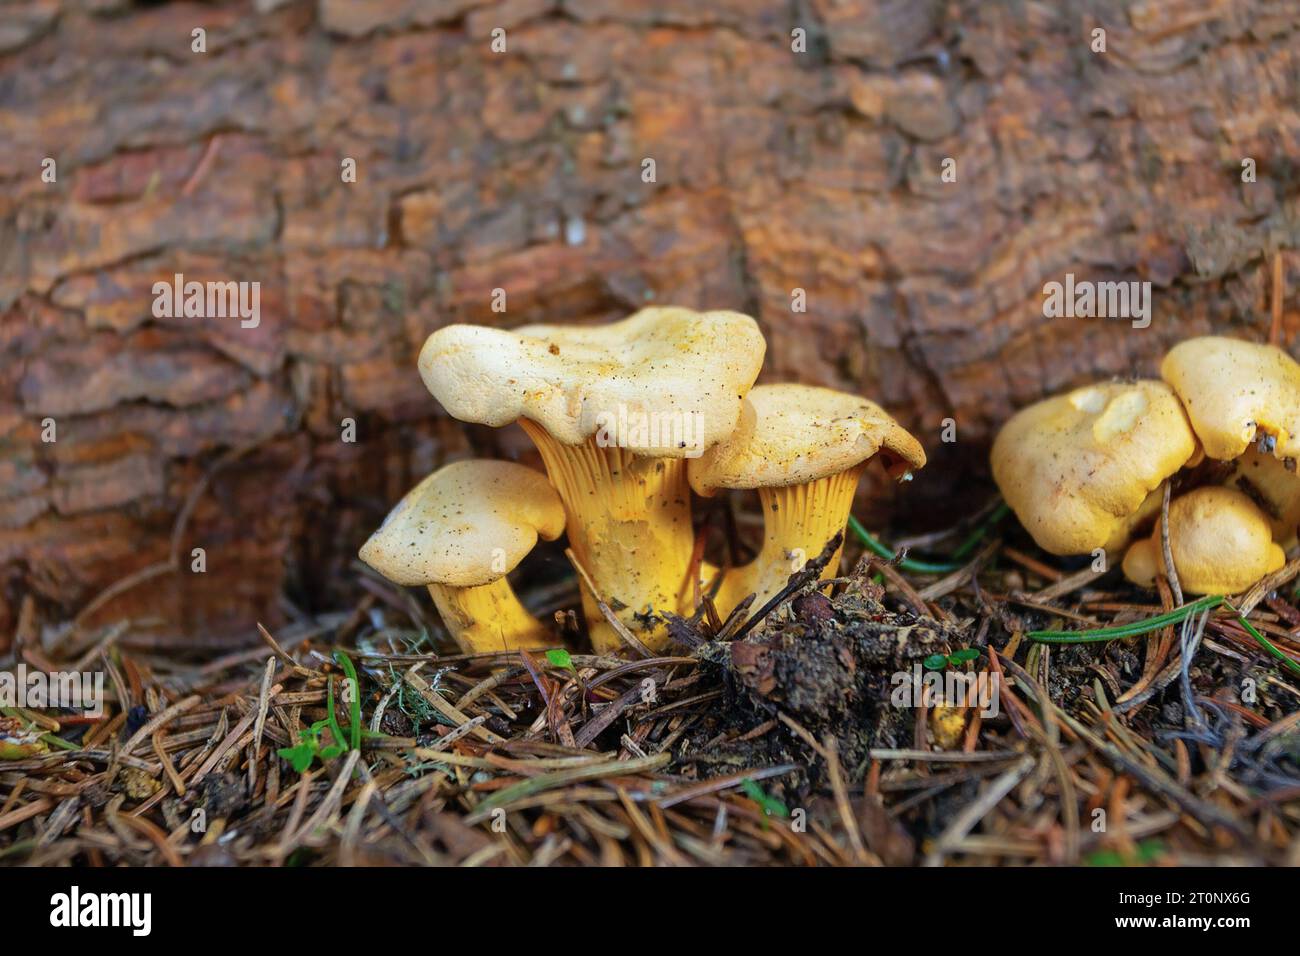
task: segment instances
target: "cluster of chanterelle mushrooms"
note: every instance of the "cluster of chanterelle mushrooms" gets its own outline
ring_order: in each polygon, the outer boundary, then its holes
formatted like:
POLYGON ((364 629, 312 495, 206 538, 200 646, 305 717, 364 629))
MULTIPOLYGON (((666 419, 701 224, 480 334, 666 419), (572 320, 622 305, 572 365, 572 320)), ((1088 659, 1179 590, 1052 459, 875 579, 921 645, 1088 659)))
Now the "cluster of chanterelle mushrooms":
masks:
MULTIPOLYGON (((464 651, 469 653, 555 646, 554 634, 523 607, 505 579, 537 542, 564 534, 588 585, 581 590, 587 630, 597 651, 608 652, 625 644, 597 604, 597 595, 636 640, 655 651, 667 644, 663 613, 690 614, 697 588, 708 589, 719 570, 696 559, 690 492, 708 496, 722 489, 757 489, 762 505, 765 541, 752 563, 722 570, 715 603, 724 616, 751 593, 757 608, 778 592, 803 559, 817 557, 846 524, 858 481, 869 461, 879 455, 893 476, 901 478, 926 462, 920 443, 879 407, 866 399, 825 388, 788 384, 754 386, 767 346, 753 318, 730 311, 695 312, 684 308, 650 308, 604 326, 529 325, 510 330, 461 324, 445 326, 428 337, 419 357, 419 372, 432 395, 458 420, 495 426, 519 423, 540 452, 547 476, 517 464, 480 460, 459 461, 439 469, 410 491, 361 549, 360 557, 397 584, 428 587, 447 627, 464 651)), ((838 573, 838 551, 821 574, 826 579, 838 573)))
POLYGON ((1181 590, 1194 594, 1233 594, 1245 590, 1285 563, 1284 548, 1295 545, 1300 515, 1300 479, 1295 472, 1300 450, 1300 365, 1278 347, 1217 336, 1186 340, 1169 351, 1161 364, 1161 380, 1095 384, 1029 406, 1012 417, 997 436, 992 451, 992 470, 1005 499, 1041 548, 1061 556, 1125 550, 1122 568, 1129 581, 1150 588, 1164 568, 1164 539, 1160 528, 1164 483, 1173 479, 1181 490, 1167 511, 1169 551, 1181 590))

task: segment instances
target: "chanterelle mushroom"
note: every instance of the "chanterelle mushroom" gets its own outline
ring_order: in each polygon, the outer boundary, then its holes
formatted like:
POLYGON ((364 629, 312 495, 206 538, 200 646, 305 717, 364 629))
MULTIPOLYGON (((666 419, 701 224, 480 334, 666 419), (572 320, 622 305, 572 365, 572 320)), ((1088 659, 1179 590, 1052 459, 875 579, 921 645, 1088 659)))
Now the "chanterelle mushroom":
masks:
POLYGON ((1300 458, 1300 365, 1278 347, 1222 337, 1209 336, 1186 340, 1170 350, 1161 364, 1161 373, 1183 403, 1194 430, 1208 457, 1225 460, 1240 457, 1252 443, 1280 460, 1300 458))
POLYGON ((1246 493, 1267 515, 1273 530, 1274 540, 1287 547, 1295 542, 1300 524, 1300 476, 1291 467, 1271 455, 1262 454, 1253 446, 1232 463, 1232 471, 1224 483, 1246 493))
MULTIPOLYGON (((425 385, 455 418, 499 427, 517 420, 537 445, 567 513, 569 542, 600 595, 641 641, 656 649, 667 639, 658 612, 687 613, 694 588, 688 579, 693 542, 685 459, 699 454, 733 432, 743 401, 761 366, 766 344, 753 319, 732 311, 698 312, 679 308, 647 308, 620 322, 594 327, 531 325, 508 331, 467 325, 448 325, 429 336, 418 362, 425 385)), ((584 588, 584 609, 596 649, 614 649, 622 644, 584 588)))
POLYGON ((1188 340, 1172 348, 1161 365, 1162 375, 1181 399, 1196 434, 1209 458, 1235 461, 1227 483, 1246 492, 1268 512, 1276 541, 1294 542, 1300 514, 1300 478, 1295 473, 1300 450, 1300 365, 1278 347, 1223 337, 1208 336, 1188 340))
MULTIPOLYGON (((1172 502, 1169 509, 1169 538, 1174 567, 1183 591, 1192 594, 1233 594, 1247 589, 1264 576, 1282 567, 1286 560, 1283 550, 1273 541, 1267 516, 1242 492, 1219 486, 1205 486, 1191 491, 1172 502)), ((1123 571, 1131 582, 1151 588, 1159 571, 1161 544, 1158 524, 1151 537, 1133 543, 1123 561, 1123 571)))
POLYGON ((1007 503, 1041 548, 1058 555, 1086 554, 1098 548, 1112 550, 1124 546, 1139 523, 1159 510, 1160 498, 1156 491, 1162 482, 1200 454, 1180 402, 1167 385, 1156 380, 1092 385, 1039 402, 1016 413, 1003 427, 994 442, 991 457, 993 475, 1007 503))
MULTIPOLYGON (((759 385, 750 392, 736 433, 687 465, 691 486, 701 495, 710 496, 720 489, 758 489, 764 521, 764 543, 755 561, 727 573, 717 597, 718 610, 725 615, 745 596, 755 592, 755 609, 775 595, 804 560, 817 557, 830 539, 846 525, 860 476, 868 463, 878 453, 900 472, 923 467, 927 459, 920 443, 881 408, 869 400, 830 389, 794 384, 759 385)), ((838 573, 838 551, 824 570, 823 579, 838 573)))
POLYGON ((565 516, 561 501, 543 474, 519 464, 487 460, 468 460, 451 463, 425 478, 403 498, 359 551, 361 559, 388 579, 403 586, 426 586, 448 629, 465 653, 552 647, 558 644, 549 630, 522 606, 505 576, 533 549, 539 535, 552 541, 565 531, 565 516))

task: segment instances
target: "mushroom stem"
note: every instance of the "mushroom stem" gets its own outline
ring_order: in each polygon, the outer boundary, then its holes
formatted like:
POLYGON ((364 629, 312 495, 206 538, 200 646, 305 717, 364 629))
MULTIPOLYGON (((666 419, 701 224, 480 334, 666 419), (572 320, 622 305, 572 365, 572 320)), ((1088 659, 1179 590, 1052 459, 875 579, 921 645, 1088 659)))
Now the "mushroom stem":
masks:
MULTIPOLYGON (((752 607, 760 607, 783 588, 791 575, 800 570, 806 561, 819 555, 829 540, 846 526, 860 477, 866 465, 864 461, 853 468, 806 483, 758 489, 764 522, 764 540, 761 550, 753 561, 727 573, 720 588, 717 603, 719 614, 725 616, 750 593, 757 594, 752 607)), ((843 546, 832 555, 820 577, 824 580, 837 576, 843 546)))
MULTIPOLYGON (((691 522, 690 493, 684 459, 645 457, 618 447, 602 447, 595 436, 573 446, 558 442, 544 429, 526 418, 519 421, 540 451, 550 479, 565 507, 570 546, 590 575, 599 594, 631 632, 652 650, 660 650, 667 642, 666 628, 656 615, 661 612, 688 613, 693 589, 688 579, 694 542, 691 522)), ((623 642, 604 619, 591 595, 584 590, 582 597, 588 627, 595 649, 603 654, 621 647, 623 642)))
POLYGON ((506 577, 502 576, 491 583, 472 587, 456 587, 434 583, 427 586, 444 623, 464 653, 484 653, 523 649, 536 650, 558 646, 558 642, 545 625, 526 610, 515 594, 506 577))

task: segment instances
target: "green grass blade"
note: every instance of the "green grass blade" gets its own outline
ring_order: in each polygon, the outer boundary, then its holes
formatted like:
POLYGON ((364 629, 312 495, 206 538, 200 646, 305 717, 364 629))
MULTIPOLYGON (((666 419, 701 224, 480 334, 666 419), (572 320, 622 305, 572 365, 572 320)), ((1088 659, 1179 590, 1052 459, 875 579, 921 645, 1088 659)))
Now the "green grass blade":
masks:
POLYGON ((335 651, 335 658, 342 666, 349 681, 351 689, 349 710, 351 743, 350 749, 355 750, 360 749, 361 730, 361 714, 360 687, 355 666, 347 654, 341 651, 335 651))
POLYGON ((328 679, 327 688, 327 713, 326 724, 329 728, 336 744, 346 749, 347 741, 337 720, 333 690, 334 679, 332 674, 328 679))

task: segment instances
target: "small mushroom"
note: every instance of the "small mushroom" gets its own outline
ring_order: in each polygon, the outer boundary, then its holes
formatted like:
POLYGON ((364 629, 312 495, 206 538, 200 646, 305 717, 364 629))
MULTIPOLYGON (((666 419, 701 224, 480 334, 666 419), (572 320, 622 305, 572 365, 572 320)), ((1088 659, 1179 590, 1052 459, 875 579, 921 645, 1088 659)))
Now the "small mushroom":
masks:
MULTIPOLYGON (((1231 488, 1211 485, 1194 489, 1171 503, 1169 510, 1169 543, 1174 565, 1182 590, 1191 594, 1233 594, 1246 590, 1264 576, 1281 568, 1286 560, 1282 548, 1273 541, 1268 517, 1243 493, 1231 488)), ((1123 573, 1132 582, 1144 587, 1152 587, 1160 568, 1161 538, 1158 524, 1151 537, 1134 542, 1123 560, 1123 573)))
POLYGON ((1245 492, 1268 516, 1273 532, 1274 540, 1287 547, 1295 543, 1300 522, 1300 478, 1287 463, 1270 454, 1261 453, 1252 445, 1245 453, 1233 462, 1232 471, 1224 483, 1245 492))
MULTIPOLYGON (((698 312, 680 308, 650 308, 614 324, 590 327, 535 325, 509 330, 454 324, 432 333, 420 353, 419 366, 425 385, 455 418, 499 427, 517 421, 536 444, 566 511, 570 545, 602 598, 639 640, 656 650, 668 640, 659 612, 689 613, 694 589, 689 577, 694 542, 685 462, 732 433, 744 399, 761 367, 766 344, 753 319, 732 311, 698 312)), ((617 649, 622 642, 585 588, 582 595, 589 632, 598 651, 617 649)))
POLYGON ((1208 457, 1235 462, 1226 482, 1246 492, 1268 513, 1277 542, 1294 543, 1300 518, 1300 482, 1295 463, 1300 454, 1300 365, 1278 347, 1223 337, 1208 336, 1188 340, 1172 348, 1162 363, 1161 374, 1182 400, 1192 426, 1208 457))
MULTIPOLYGON (((710 496, 720 489, 758 489, 764 522, 764 542, 756 560, 728 572, 717 595, 718 611, 725 615, 748 594, 755 593, 755 609, 777 594, 803 561, 817 557, 831 538, 845 528, 860 477, 870 460, 879 453, 898 478, 924 466, 927 457, 918 441, 876 404, 864 398, 829 389, 795 384, 761 385, 750 391, 736 433, 687 465, 691 485, 700 496, 710 496)), ((836 576, 840 557, 838 550, 823 572, 823 579, 836 576)))
POLYGON ((465 653, 553 647, 558 643, 546 626, 531 615, 518 600, 506 577, 533 548, 539 536, 552 541, 565 531, 564 510, 556 493, 543 474, 518 464, 486 460, 466 460, 449 464, 425 478, 401 500, 359 552, 360 559, 390 580, 402 586, 426 586, 448 630, 465 653))
POLYGON ((952 750, 958 746, 966 729, 968 711, 967 707, 938 703, 930 710, 929 719, 932 738, 938 747, 943 750, 952 750))
POLYGON ((1143 380, 1130 383, 1096 384, 1038 402, 1019 411, 1004 425, 994 442, 991 457, 993 475, 1007 503, 1041 548, 1058 555, 1088 554, 1098 548, 1114 551, 1127 543, 1137 526, 1160 510, 1160 483, 1199 457, 1198 445, 1179 401, 1167 384, 1143 380))
POLYGON ((1223 337, 1208 336, 1186 340, 1170 350, 1161 364, 1161 375, 1182 401, 1193 428, 1208 457, 1223 460, 1237 459, 1252 445, 1280 460, 1300 458, 1300 365, 1278 347, 1223 337))

